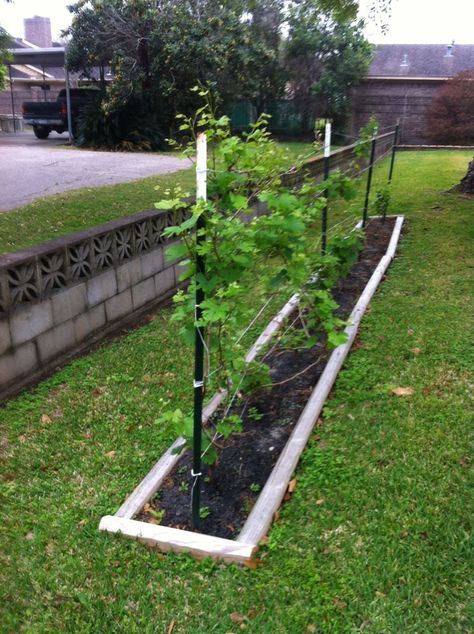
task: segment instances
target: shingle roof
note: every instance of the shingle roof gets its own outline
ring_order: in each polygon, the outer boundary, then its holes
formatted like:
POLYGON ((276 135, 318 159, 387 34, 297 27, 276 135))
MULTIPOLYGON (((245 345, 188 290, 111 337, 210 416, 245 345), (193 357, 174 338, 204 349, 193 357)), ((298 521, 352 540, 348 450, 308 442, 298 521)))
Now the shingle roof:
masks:
MULTIPOLYGON (((20 38, 12 38, 7 43, 6 49, 31 49, 34 47, 31 44, 20 38)), ((64 67, 45 67, 46 74, 51 78, 63 80, 65 77, 64 67)), ((21 70, 12 65, 12 77, 17 78, 27 78, 31 76, 26 73, 24 66, 21 70)), ((53 47, 57 47, 61 45, 53 41, 53 47)), ((35 66, 41 73, 41 66, 35 66)), ((35 77, 36 75, 33 71, 32 76, 35 77)), ((36 46, 34 48, 39 49, 36 46)))
POLYGON ((474 45, 455 45, 451 47, 440 44, 388 44, 377 46, 374 52, 374 57, 368 72, 368 77, 394 77, 398 76, 415 77, 450 77, 467 70, 474 70, 474 45))

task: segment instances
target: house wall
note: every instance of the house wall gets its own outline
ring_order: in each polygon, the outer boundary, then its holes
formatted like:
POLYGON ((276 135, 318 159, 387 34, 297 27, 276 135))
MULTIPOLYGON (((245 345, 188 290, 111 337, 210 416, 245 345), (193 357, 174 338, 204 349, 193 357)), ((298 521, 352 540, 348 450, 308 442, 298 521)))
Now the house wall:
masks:
POLYGON ((351 134, 356 135, 360 129, 366 124, 371 115, 375 115, 379 121, 382 128, 393 125, 400 119, 401 144, 425 144, 429 142, 428 132, 426 120, 426 113, 437 90, 444 82, 443 80, 415 81, 409 81, 401 79, 367 79, 355 88, 353 99, 353 109, 351 121, 351 134))

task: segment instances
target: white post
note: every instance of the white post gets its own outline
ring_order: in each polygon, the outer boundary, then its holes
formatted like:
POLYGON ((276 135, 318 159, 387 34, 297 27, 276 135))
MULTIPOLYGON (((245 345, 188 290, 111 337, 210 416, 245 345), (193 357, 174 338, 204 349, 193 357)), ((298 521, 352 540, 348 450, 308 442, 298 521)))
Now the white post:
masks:
MULTIPOLYGON (((330 166, 331 140, 331 122, 327 119, 325 128, 324 151, 324 181, 327 181, 329 177, 330 166)), ((328 197, 329 193, 327 188, 325 194, 326 203, 322 211, 322 224, 321 247, 322 256, 326 254, 327 238, 327 227, 328 205, 328 197)))
POLYGON ((324 157, 329 158, 331 149, 331 122, 327 120, 325 127, 324 151, 324 157))
POLYGON ((207 139, 206 134, 203 132, 198 134, 197 141, 196 179, 197 189, 197 199, 206 200, 207 198, 207 139))
MULTIPOLYGON (((202 421, 204 386, 204 346, 205 332, 202 326, 198 325, 202 318, 202 310, 201 305, 205 298, 204 289, 196 282, 195 305, 195 349, 194 388, 193 442, 193 464, 191 472, 193 479, 191 496, 192 518, 192 525, 194 529, 198 529, 200 525, 200 505, 202 453, 202 421)), ((206 201, 207 195, 207 138, 205 133, 200 133, 197 138, 196 179, 197 190, 196 197, 197 201, 206 201)), ((196 224, 196 244, 198 248, 196 258, 196 274, 205 276, 205 257, 199 250, 199 246, 205 242, 205 233, 206 223, 204 214, 202 209, 196 224)))

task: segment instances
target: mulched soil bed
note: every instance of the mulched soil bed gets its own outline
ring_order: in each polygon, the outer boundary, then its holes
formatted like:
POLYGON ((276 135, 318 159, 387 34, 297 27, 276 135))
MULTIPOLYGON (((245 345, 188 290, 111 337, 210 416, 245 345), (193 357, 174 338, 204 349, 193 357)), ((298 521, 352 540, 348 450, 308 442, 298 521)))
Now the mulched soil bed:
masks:
MULTIPOLYGON (((254 395, 247 401, 243 417, 243 431, 219 443, 222 448, 216 465, 210 468, 203 465, 201 508, 205 509, 201 523, 200 532, 226 538, 235 538, 243 525, 255 501, 269 476, 324 368, 331 351, 326 350, 322 342, 307 350, 284 350, 276 348, 265 361, 270 364, 273 386, 254 395), (261 417, 257 420, 251 415, 256 412, 261 417)), ((188 449, 184 454, 159 491, 136 519, 191 531, 191 453, 188 449)), ((391 218, 384 223, 373 219, 367 226, 365 244, 359 260, 346 278, 340 280, 333 292, 334 297, 339 305, 338 314, 343 319, 347 318, 388 246, 395 220, 391 218)), ((243 406, 242 401, 235 413, 240 413, 243 406)))

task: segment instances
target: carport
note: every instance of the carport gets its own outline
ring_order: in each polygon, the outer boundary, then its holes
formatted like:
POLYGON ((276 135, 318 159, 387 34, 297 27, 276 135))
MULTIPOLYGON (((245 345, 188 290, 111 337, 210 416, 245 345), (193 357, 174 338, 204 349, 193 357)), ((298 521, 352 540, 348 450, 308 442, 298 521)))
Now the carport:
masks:
POLYGON ((65 81, 67 108, 68 129, 70 141, 74 142, 72 130, 71 104, 70 97, 70 81, 69 72, 66 63, 66 49, 63 47, 53 47, 49 48, 21 49, 8 49, 9 58, 7 64, 9 72, 11 101, 14 130, 16 133, 15 110, 13 88, 13 81, 11 70, 11 65, 31 65, 44 68, 53 67, 63 67, 65 72, 65 81))

